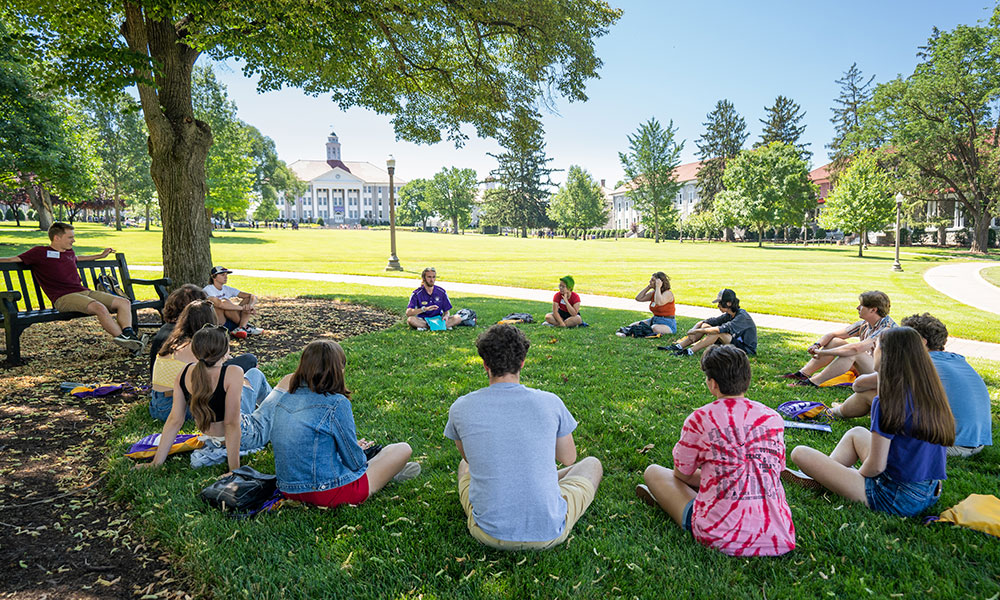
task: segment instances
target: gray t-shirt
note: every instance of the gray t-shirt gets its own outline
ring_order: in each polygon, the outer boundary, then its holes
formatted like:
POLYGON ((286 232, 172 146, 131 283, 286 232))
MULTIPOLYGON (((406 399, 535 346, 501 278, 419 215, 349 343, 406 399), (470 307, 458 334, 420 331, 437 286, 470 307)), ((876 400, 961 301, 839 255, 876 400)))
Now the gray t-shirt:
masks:
POLYGON ((571 434, 578 424, 557 395, 512 383, 497 383, 458 398, 451 407, 444 435, 452 440, 461 441, 470 467, 471 480, 469 497, 475 521, 483 531, 499 540, 521 542, 547 541, 557 538, 564 530, 567 505, 559 490, 555 453, 556 438, 571 434))

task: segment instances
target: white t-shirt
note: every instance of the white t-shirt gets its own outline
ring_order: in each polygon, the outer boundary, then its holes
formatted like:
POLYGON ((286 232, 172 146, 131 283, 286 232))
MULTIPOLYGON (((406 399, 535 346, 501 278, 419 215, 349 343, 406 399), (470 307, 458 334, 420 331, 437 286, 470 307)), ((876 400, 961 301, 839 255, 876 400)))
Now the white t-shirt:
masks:
POLYGON ((238 296, 242 292, 235 288, 224 284, 221 290, 212 284, 209 284, 202 289, 208 297, 217 298, 223 300, 227 300, 238 296))

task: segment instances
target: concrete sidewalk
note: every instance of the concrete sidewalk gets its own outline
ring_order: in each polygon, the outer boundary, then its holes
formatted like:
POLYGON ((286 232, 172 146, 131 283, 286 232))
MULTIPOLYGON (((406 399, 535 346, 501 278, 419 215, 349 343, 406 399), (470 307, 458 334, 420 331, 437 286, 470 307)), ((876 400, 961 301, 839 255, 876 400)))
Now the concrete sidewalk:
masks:
MULTIPOLYGON (((320 273, 240 269, 233 269, 233 273, 238 276, 357 284, 413 290, 419 284, 416 279, 376 276, 366 276, 320 273)), ((445 281, 440 283, 447 291, 551 303, 555 290, 546 290, 445 281)), ((816 334, 820 335, 845 326, 844 322, 831 322, 766 314, 751 313, 758 327, 816 334)), ((947 346, 948 350, 970 357, 984 358, 1000 362, 1000 344, 954 338, 950 338, 947 346)), ((640 303, 630 299, 600 295, 580 294, 583 307, 596 307, 630 311, 648 316, 647 303, 640 303)), ((715 308, 676 304, 676 315, 700 319, 720 314, 715 308)), ((149 270, 162 271, 162 266, 129 266, 131 270, 149 270)), ((407 300, 401 294, 401 306, 407 300)))
POLYGON ((979 274, 983 269, 996 266, 1000 266, 1000 262, 966 262, 947 264, 929 269, 924 274, 924 279, 928 285, 940 292, 962 303, 984 311, 1000 314, 1000 288, 989 283, 979 274))

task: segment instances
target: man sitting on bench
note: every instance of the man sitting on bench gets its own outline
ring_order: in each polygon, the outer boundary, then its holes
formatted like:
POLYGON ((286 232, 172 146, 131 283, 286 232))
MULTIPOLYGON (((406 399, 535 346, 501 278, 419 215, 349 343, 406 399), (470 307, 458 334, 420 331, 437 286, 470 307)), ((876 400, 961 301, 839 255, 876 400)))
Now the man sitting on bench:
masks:
POLYGON ((77 268, 77 261, 101 260, 115 250, 106 247, 101 253, 77 257, 73 249, 75 238, 73 226, 55 221, 47 231, 51 242, 49 246, 36 246, 15 257, 0 257, 0 262, 19 262, 29 267, 34 277, 56 310, 60 312, 78 312, 96 315, 102 327, 113 336, 116 344, 134 353, 141 351, 143 343, 132 329, 131 301, 127 298, 83 287, 77 268))

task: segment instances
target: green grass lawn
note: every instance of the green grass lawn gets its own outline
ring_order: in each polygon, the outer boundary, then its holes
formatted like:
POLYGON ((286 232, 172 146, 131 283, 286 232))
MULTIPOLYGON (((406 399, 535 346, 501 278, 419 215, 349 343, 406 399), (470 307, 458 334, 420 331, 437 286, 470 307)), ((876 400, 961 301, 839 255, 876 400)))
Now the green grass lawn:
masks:
MULTIPOLYGON (((201 503, 196 494, 225 468, 189 469, 186 457, 173 457, 160 471, 133 471, 129 460, 120 457, 130 442, 159 428, 141 405, 119 424, 108 465, 112 494, 129 505, 133 521, 171 553, 173 561, 219 598, 555 598, 655 598, 659 597, 756 598, 882 597, 987 598, 1000 594, 1000 547, 994 538, 969 530, 880 515, 831 495, 789 487, 787 493, 797 532, 798 548, 784 559, 736 559, 699 546, 662 513, 639 502, 632 492, 650 462, 672 465, 671 450, 686 415, 710 400, 695 358, 676 358, 654 349, 664 341, 615 338, 613 330, 634 316, 626 312, 587 308, 588 330, 554 330, 537 325, 521 326, 533 343, 522 375, 525 384, 559 394, 580 424, 574 435, 581 456, 595 455, 604 463, 605 477, 594 501, 566 544, 548 552, 501 553, 480 545, 468 535, 455 487, 458 451, 442 434, 450 404, 459 396, 487 384, 473 341, 483 327, 436 333, 413 333, 402 325, 346 340, 348 377, 359 435, 382 442, 409 441, 425 470, 417 480, 388 487, 363 505, 329 510, 294 507, 244 522, 230 520, 201 503), (647 443, 656 446, 646 454, 638 453, 647 443)), ((762 330, 760 356, 752 360, 754 375, 749 397, 772 406, 798 397, 830 402, 847 396, 846 389, 789 390, 775 375, 801 365, 811 336, 762 330)), ((997 494, 1000 451, 990 447, 974 460, 952 460, 938 512, 973 493, 997 494)), ((372 287, 261 280, 264 294, 286 293, 307 284, 312 290, 400 311, 400 294, 372 287)), ((472 307, 486 325, 513 311, 545 312, 545 304, 454 295, 455 307, 472 307)), ((786 445, 810 444, 827 452, 854 422, 836 422, 833 434, 789 431, 786 445)), ((1000 364, 973 360, 991 390, 995 426, 1000 413, 1000 364)), ((272 383, 295 367, 296 355, 264 367, 272 383)), ((273 472, 273 457, 268 449, 247 461, 260 471, 273 472)))
MULTIPOLYGON (((969 256, 962 252, 906 248, 902 258, 904 273, 891 272, 892 248, 871 248, 864 258, 857 258, 857 249, 848 247, 738 244, 670 241, 659 244, 640 239, 587 241, 439 234, 405 231, 397 233, 398 253, 406 272, 394 275, 416 280, 422 267, 436 266, 443 287, 452 281, 506 285, 556 290, 558 277, 568 273, 575 276, 578 292, 631 297, 647 283, 651 272, 662 270, 669 275, 679 303, 707 306, 722 286, 734 288, 749 311, 848 322, 856 319, 857 293, 878 288, 890 294, 895 318, 929 310, 944 321, 955 336, 1000 343, 996 317, 956 302, 926 285, 921 275, 927 268, 969 256)), ((217 233, 212 243, 214 262, 232 268, 250 268, 384 276, 389 246, 389 231, 305 229, 287 230, 243 230, 217 233)), ((161 264, 160 232, 135 229, 117 232, 102 225, 81 224, 77 233, 79 252, 90 253, 109 245, 126 253, 131 264, 161 264)), ((0 228, 0 255, 11 255, 47 241, 45 233, 3 224, 0 228)), ((992 252, 989 259, 1000 260, 1000 253, 992 252)))
POLYGON ((980 271, 980 275, 988 282, 995 286, 1000 287, 1000 266, 996 267, 991 267, 980 271))

